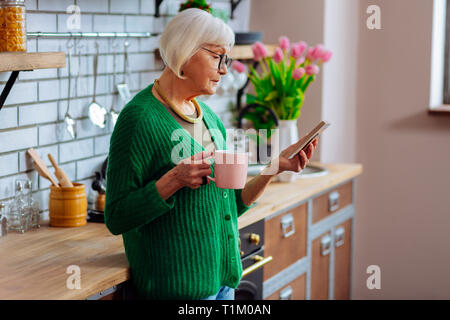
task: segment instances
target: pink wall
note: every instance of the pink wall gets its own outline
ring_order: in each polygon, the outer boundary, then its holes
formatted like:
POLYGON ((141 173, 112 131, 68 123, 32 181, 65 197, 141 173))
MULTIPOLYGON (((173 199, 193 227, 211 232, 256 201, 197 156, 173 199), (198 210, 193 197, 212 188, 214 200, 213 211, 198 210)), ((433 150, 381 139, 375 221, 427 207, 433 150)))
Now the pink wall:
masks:
POLYGON ((433 1, 415 0, 377 1, 362 0, 360 10, 360 32, 359 45, 357 130, 356 161, 364 165, 364 173, 358 180, 356 211, 356 247, 353 264, 354 268, 354 298, 411 299, 450 299, 450 231, 450 117, 433 117, 428 115, 433 1), (378 4, 381 8, 382 30, 368 30, 365 25, 366 9, 370 4, 378 4), (381 290, 368 290, 365 285, 366 269, 371 263, 381 267, 381 290))
POLYGON ((330 63, 308 93, 299 123, 300 134, 323 117, 328 117, 340 124, 339 129, 326 137, 321 145, 320 159, 325 162, 355 162, 363 164, 363 174, 357 178, 355 209, 355 245, 352 283, 353 299, 450 299, 450 117, 433 117, 428 114, 433 0, 423 0, 339 0, 339 7, 330 0, 284 0, 280 1, 256 0, 251 3, 250 31, 264 30, 266 42, 276 43, 281 34, 289 35, 295 42, 302 39, 312 44, 323 41, 335 50, 334 65, 330 63), (381 7, 382 30, 368 30, 366 26, 366 8, 374 3, 381 7), (369 265, 378 265, 381 269, 381 290, 370 290, 365 286, 368 275, 365 271, 369 265), (351 72, 342 74, 347 64, 351 72))

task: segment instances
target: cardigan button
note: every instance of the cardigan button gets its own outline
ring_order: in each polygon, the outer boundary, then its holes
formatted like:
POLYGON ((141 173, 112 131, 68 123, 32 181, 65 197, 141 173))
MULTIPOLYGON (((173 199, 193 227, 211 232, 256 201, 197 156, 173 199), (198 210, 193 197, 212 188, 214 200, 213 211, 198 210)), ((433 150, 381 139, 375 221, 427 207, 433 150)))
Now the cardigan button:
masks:
POLYGON ((225 190, 223 193, 223 197, 226 198, 228 197, 228 194, 225 190))
POLYGON ((231 217, 228 213, 225 217, 225 220, 230 220, 231 218, 231 217))

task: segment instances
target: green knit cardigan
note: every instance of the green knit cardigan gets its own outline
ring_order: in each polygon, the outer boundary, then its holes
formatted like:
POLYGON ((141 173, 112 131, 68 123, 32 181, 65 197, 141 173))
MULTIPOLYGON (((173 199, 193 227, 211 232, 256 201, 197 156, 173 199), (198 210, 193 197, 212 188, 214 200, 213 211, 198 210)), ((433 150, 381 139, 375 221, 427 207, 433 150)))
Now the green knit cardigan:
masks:
MULTIPOLYGON (((106 226, 113 235, 122 235, 125 250, 131 273, 131 280, 139 296, 146 299, 200 299, 216 293, 223 284, 236 289, 243 274, 238 245, 238 227, 237 218, 256 204, 248 206, 242 201, 241 194, 242 189, 222 189, 217 187, 213 181, 196 189, 184 187, 165 200, 160 195, 155 186, 157 180, 176 165, 171 159, 172 152, 177 151, 180 158, 186 158, 205 150, 172 116, 152 93, 153 83, 136 95, 121 111, 111 137, 108 160, 106 198, 104 217, 106 226), (179 133, 173 136, 173 132, 179 133)), ((221 120, 205 103, 198 101, 202 109, 205 123, 218 150, 226 148, 226 131, 221 120)), ((214 175, 214 159, 211 168, 214 175)))

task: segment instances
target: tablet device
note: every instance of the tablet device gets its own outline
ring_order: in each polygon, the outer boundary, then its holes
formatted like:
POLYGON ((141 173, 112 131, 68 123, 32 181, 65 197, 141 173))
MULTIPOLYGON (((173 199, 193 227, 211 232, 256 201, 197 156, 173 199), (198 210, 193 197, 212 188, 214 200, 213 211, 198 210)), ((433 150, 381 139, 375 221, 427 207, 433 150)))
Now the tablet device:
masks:
POLYGON ((296 143, 297 147, 296 147, 294 152, 288 157, 288 159, 292 159, 296 154, 306 147, 327 128, 331 125, 329 123, 325 121, 321 121, 314 129, 296 143))

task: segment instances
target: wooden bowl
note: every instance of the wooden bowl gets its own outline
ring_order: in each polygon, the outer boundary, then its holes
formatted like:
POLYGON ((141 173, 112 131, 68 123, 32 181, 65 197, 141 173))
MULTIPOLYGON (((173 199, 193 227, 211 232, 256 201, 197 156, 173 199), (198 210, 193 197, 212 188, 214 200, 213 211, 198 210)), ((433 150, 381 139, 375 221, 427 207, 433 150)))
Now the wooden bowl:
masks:
POLYGON ((77 183, 73 183, 74 187, 62 187, 58 188, 52 185, 50 187, 49 214, 49 222, 50 226, 59 227, 77 227, 86 225, 87 221, 86 219, 87 215, 87 199, 84 184, 77 183))
POLYGON ((101 194, 99 193, 97 197, 96 204, 96 209, 100 211, 104 211, 105 201, 105 194, 101 194))

